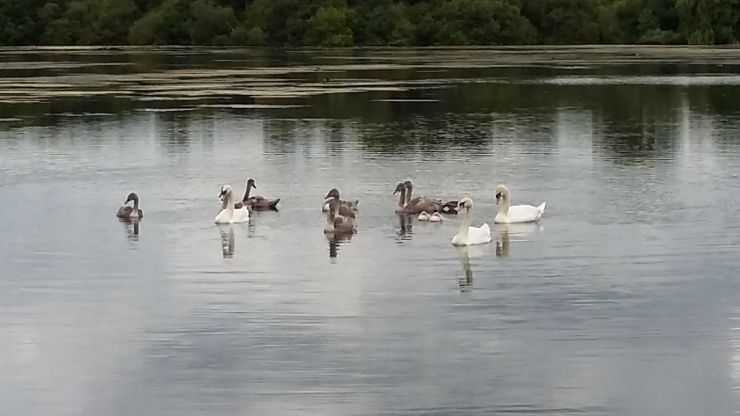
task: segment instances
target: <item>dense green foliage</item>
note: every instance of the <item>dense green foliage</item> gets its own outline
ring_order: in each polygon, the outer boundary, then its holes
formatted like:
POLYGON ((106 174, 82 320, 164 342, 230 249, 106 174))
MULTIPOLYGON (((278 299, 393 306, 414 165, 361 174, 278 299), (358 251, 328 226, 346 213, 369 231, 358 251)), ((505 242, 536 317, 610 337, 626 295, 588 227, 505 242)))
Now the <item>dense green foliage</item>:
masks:
POLYGON ((740 37, 740 0, 402 0, 38 0, 0 0, 0 45, 113 45, 128 44, 305 46, 396 45, 506 45, 529 44, 720 44, 735 43, 740 37))

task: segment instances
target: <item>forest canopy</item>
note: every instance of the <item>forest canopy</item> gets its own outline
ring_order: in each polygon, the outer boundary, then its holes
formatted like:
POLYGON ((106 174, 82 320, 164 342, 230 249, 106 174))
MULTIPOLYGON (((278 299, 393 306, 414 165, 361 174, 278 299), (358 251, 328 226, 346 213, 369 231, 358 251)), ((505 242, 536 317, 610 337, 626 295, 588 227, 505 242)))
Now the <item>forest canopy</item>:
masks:
POLYGON ((733 44, 740 38, 740 0, 365 0, 0 0, 0 45, 189 45, 294 47, 299 46, 355 46, 506 45, 543 44, 733 44))

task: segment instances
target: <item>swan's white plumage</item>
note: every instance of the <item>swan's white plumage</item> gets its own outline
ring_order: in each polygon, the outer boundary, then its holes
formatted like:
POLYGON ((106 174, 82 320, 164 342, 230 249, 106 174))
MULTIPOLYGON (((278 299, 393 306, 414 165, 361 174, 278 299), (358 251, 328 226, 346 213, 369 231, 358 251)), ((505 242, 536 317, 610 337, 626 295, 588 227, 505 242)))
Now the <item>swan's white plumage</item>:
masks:
POLYGON ((520 205, 510 206, 510 192, 505 185, 498 185, 496 189, 496 198, 499 205, 499 209, 494 219, 494 223, 522 223, 538 221, 542 216, 545 209, 546 201, 536 207, 531 205, 520 205))
POLYGON ((477 227, 469 226, 467 236, 459 232, 453 239, 451 244, 458 246, 463 246, 481 244, 485 244, 492 241, 490 228, 488 224, 484 223, 481 227, 477 227))
POLYGON ((495 223, 516 223, 533 222, 539 220, 544 212, 546 203, 543 202, 540 206, 536 207, 529 205, 522 205, 510 206, 508 209, 508 213, 504 214, 499 210, 494 220, 495 223))
POLYGON ((233 200, 231 185, 223 185, 221 193, 223 197, 223 202, 222 209, 215 218, 215 224, 228 224, 245 222, 249 221, 249 209, 245 206, 235 210, 233 200))
POLYGON ((246 206, 239 209, 232 208, 230 214, 228 209, 224 209, 216 216, 215 221, 218 224, 228 224, 245 222, 249 222, 249 212, 246 206))
POLYGON ((475 227, 471 226, 471 214, 473 203, 472 199, 466 197, 459 201, 458 206, 462 209, 463 221, 458 232, 452 239, 452 244, 456 246, 463 246, 490 243, 492 241, 490 226, 486 222, 480 227, 475 227))
POLYGON ((420 221, 430 221, 431 216, 425 211, 423 211, 419 214, 418 219, 420 221))
POLYGON ((435 212, 429 217, 429 221, 432 222, 441 222, 443 219, 441 215, 437 212, 435 212))

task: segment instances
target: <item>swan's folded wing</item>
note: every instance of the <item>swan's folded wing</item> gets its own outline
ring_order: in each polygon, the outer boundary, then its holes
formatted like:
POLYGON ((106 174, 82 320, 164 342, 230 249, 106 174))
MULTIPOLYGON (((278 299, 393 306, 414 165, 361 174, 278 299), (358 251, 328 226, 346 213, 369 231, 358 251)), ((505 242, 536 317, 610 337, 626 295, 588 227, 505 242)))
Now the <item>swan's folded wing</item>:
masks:
POLYGON ((470 227, 469 230, 468 237, 471 244, 482 243, 486 243, 491 241, 492 239, 489 225, 486 223, 479 227, 470 227))
POLYGON ((540 211, 539 207, 535 207, 530 205, 519 205, 510 207, 508 213, 507 217, 509 221, 513 223, 522 222, 529 222, 538 220, 541 217, 542 211, 540 211))
POLYGON ((129 217, 133 209, 131 206, 121 206, 117 212, 116 216, 119 217, 129 217))

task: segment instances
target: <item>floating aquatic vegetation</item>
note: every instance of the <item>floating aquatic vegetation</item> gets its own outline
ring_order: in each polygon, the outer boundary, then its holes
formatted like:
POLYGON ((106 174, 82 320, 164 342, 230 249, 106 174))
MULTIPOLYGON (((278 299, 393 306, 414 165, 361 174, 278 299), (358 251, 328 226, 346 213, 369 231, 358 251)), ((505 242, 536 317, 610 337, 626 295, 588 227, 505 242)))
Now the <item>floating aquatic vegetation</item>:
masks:
POLYGON ((403 98, 392 98, 390 99, 381 99, 373 100, 371 101, 378 102, 386 102, 407 103, 429 103, 438 102, 441 100, 435 99, 425 99, 403 98))
POLYGON ((176 108, 146 108, 136 109, 136 111, 147 112, 153 112, 157 113, 162 112, 188 112, 196 110, 198 108, 192 107, 180 107, 176 108))
POLYGON ((46 115, 56 116, 69 117, 92 117, 111 116, 116 115, 112 113, 107 113, 85 112, 77 113, 67 112, 62 113, 47 113, 46 115))
MULTIPOLYGON (((570 47, 478 47, 456 48, 447 47, 386 49, 377 48, 362 56, 346 51, 317 50, 288 52, 309 55, 317 64, 266 66, 268 61, 244 58, 246 49, 221 49, 165 47, 33 47, 0 49, 0 103, 14 104, 48 102, 55 99, 109 97, 126 100, 147 101, 188 101, 215 100, 245 97, 260 99, 295 99, 323 95, 374 92, 396 92, 456 87, 461 83, 511 83, 509 78, 472 77, 434 78, 434 74, 459 69, 518 67, 546 67, 556 71, 573 71, 601 63, 658 62, 712 62, 728 64, 740 64, 740 53, 734 48, 648 47, 599 46, 570 47), (187 69, 147 59, 148 55, 155 56, 199 55, 197 63, 187 69), (429 74, 430 79, 408 79, 408 71, 429 74)), ((562 76, 517 81, 549 84, 606 83, 639 83, 693 85, 737 85, 739 81, 731 77, 714 74, 695 74, 691 78, 680 76, 659 76, 616 79, 607 77, 573 78, 562 76)), ((388 98, 384 102, 413 102, 402 98, 388 98)))
POLYGON ((306 105, 289 105, 267 104, 203 104, 198 107, 207 108, 234 109, 285 109, 294 108, 309 107, 306 105))

